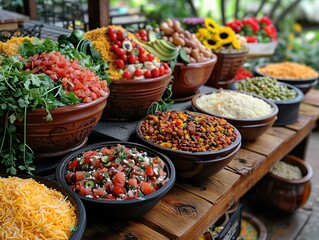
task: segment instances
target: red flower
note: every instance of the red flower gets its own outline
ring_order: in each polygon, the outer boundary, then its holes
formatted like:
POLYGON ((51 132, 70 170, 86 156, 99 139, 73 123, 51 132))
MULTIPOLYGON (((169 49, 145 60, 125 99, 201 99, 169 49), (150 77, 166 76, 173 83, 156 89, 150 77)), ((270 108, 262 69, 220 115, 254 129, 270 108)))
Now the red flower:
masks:
POLYGON ((265 16, 260 19, 260 23, 262 23, 266 25, 272 25, 272 20, 268 17, 265 16))
POLYGON ((247 79, 246 78, 254 77, 253 76, 252 72, 249 71, 243 68, 240 68, 236 73, 235 77, 234 78, 235 81, 247 79))

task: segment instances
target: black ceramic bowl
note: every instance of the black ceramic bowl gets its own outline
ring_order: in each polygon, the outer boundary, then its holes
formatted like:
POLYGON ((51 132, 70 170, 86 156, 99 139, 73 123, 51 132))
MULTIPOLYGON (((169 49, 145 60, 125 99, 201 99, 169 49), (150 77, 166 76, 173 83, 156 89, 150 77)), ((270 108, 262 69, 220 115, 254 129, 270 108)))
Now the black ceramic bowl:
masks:
MULTIPOLYGON (((75 206, 78 223, 76 227, 76 231, 71 235, 70 240, 79 240, 83 238, 84 230, 85 232, 87 218, 86 217, 86 211, 84 206, 82 202, 78 196, 72 191, 68 188, 59 183, 59 182, 42 177, 36 176, 21 175, 17 175, 17 177, 24 179, 32 178, 33 179, 39 183, 43 184, 49 188, 55 189, 56 190, 62 193, 70 202, 73 206, 75 206)), ((6 175, 2 176, 0 177, 9 177, 6 175)))
POLYGON ((318 75, 317 77, 298 79, 280 78, 279 77, 267 75, 260 72, 259 69, 263 67, 267 66, 267 64, 262 64, 255 66, 254 73, 255 71, 255 75, 259 76, 270 77, 274 78, 281 82, 287 83, 296 87, 301 90, 304 94, 306 93, 312 88, 317 85, 318 81, 318 75))
POLYGON ((155 206, 164 195, 168 193, 173 186, 175 182, 176 177, 174 165, 168 157, 154 150, 140 144, 129 142, 111 141, 113 142, 102 142, 89 145, 66 156, 60 161, 56 169, 56 177, 58 181, 66 187, 69 187, 64 176, 67 172, 68 163, 74 159, 84 151, 100 149, 105 146, 108 147, 115 146, 120 144, 130 148, 135 148, 142 151, 147 152, 149 156, 159 156, 164 161, 166 165, 164 170, 167 174, 168 180, 164 186, 150 194, 139 198, 128 200, 105 200, 87 197, 77 194, 83 202, 89 217, 94 218, 102 216, 103 221, 126 220, 135 218, 141 215, 155 206))
POLYGON ((273 125, 277 118, 278 111, 278 107, 274 102, 270 100, 254 94, 248 93, 244 94, 250 95, 262 100, 271 106, 272 112, 265 116, 257 118, 232 118, 226 117, 212 113, 206 110, 199 106, 197 100, 202 96, 211 94, 215 92, 217 93, 223 91, 235 91, 233 90, 217 90, 213 92, 199 94, 195 95, 192 99, 192 106, 196 111, 204 113, 209 115, 213 115, 217 117, 226 119, 229 123, 236 127, 241 134, 243 141, 254 141, 273 125))
MULTIPOLYGON (((282 82, 280 84, 286 85, 289 89, 293 89, 297 94, 295 98, 287 100, 275 100, 269 99, 272 101, 277 105, 278 109, 277 119, 274 124, 274 126, 282 126, 286 125, 291 124, 297 121, 299 117, 299 110, 300 104, 303 100, 304 99, 304 95, 302 91, 293 85, 282 82)), ((234 90, 238 90, 237 87, 238 82, 235 82, 230 85, 229 86, 230 89, 234 90)), ((244 81, 249 81, 249 79, 245 80, 241 80, 244 81)))
POLYGON ((176 169, 177 178, 182 179, 195 179, 197 180, 204 179, 216 173, 221 170, 234 158, 236 154, 239 150, 241 146, 241 142, 242 138, 240 132, 234 127, 237 137, 235 141, 230 145, 222 149, 213 151, 199 152, 195 152, 179 150, 175 150, 161 146, 160 145, 145 139, 141 131, 141 126, 145 120, 143 119, 137 123, 136 128, 136 134, 139 139, 149 146, 166 155, 171 159, 176 169))

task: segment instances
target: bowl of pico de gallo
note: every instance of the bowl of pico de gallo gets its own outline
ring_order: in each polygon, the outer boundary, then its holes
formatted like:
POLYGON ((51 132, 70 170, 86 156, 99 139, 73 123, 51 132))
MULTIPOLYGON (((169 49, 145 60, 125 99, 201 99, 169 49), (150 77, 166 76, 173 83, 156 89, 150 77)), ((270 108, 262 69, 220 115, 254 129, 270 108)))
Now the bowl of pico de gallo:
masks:
POLYGON ((59 163, 56 169, 56 179, 62 184, 66 186, 76 193, 83 202, 89 216, 93 214, 97 211, 106 213, 109 219, 116 220, 126 220, 138 217, 156 205, 164 195, 168 193, 175 183, 176 175, 174 165, 168 157, 152 149, 137 143, 129 142, 111 141, 113 142, 102 142, 89 145, 66 156, 59 163))

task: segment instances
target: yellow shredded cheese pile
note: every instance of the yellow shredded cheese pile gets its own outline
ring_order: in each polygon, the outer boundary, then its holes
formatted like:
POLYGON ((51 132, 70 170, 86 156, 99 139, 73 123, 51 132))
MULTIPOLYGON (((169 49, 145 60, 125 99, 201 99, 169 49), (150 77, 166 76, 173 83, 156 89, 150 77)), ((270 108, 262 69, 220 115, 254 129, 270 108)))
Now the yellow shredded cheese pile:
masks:
POLYGON ((6 178, 0 178, 0 239, 52 239, 56 240, 65 239, 69 239, 72 233, 72 229, 77 225, 77 219, 74 206, 59 192, 53 189, 50 189, 44 185, 37 182, 33 179, 23 179, 16 177, 10 177, 6 178))
POLYGON ((31 41, 35 38, 33 37, 13 37, 11 38, 5 42, 1 42, 0 40, 0 53, 2 53, 6 56, 13 56, 17 55, 18 50, 20 46, 24 41, 25 40, 29 40, 31 41))

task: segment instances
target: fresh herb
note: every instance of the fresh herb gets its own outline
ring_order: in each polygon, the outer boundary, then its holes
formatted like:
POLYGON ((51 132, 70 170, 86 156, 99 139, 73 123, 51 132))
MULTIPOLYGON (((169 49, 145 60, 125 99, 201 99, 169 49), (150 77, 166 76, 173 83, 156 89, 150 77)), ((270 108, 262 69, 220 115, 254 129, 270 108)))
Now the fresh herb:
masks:
POLYGON ((154 114, 157 112, 163 112, 167 110, 174 102, 171 98, 172 94, 172 86, 173 85, 169 84, 166 89, 161 98, 158 102, 153 102, 149 107, 147 111, 147 115, 154 114))

